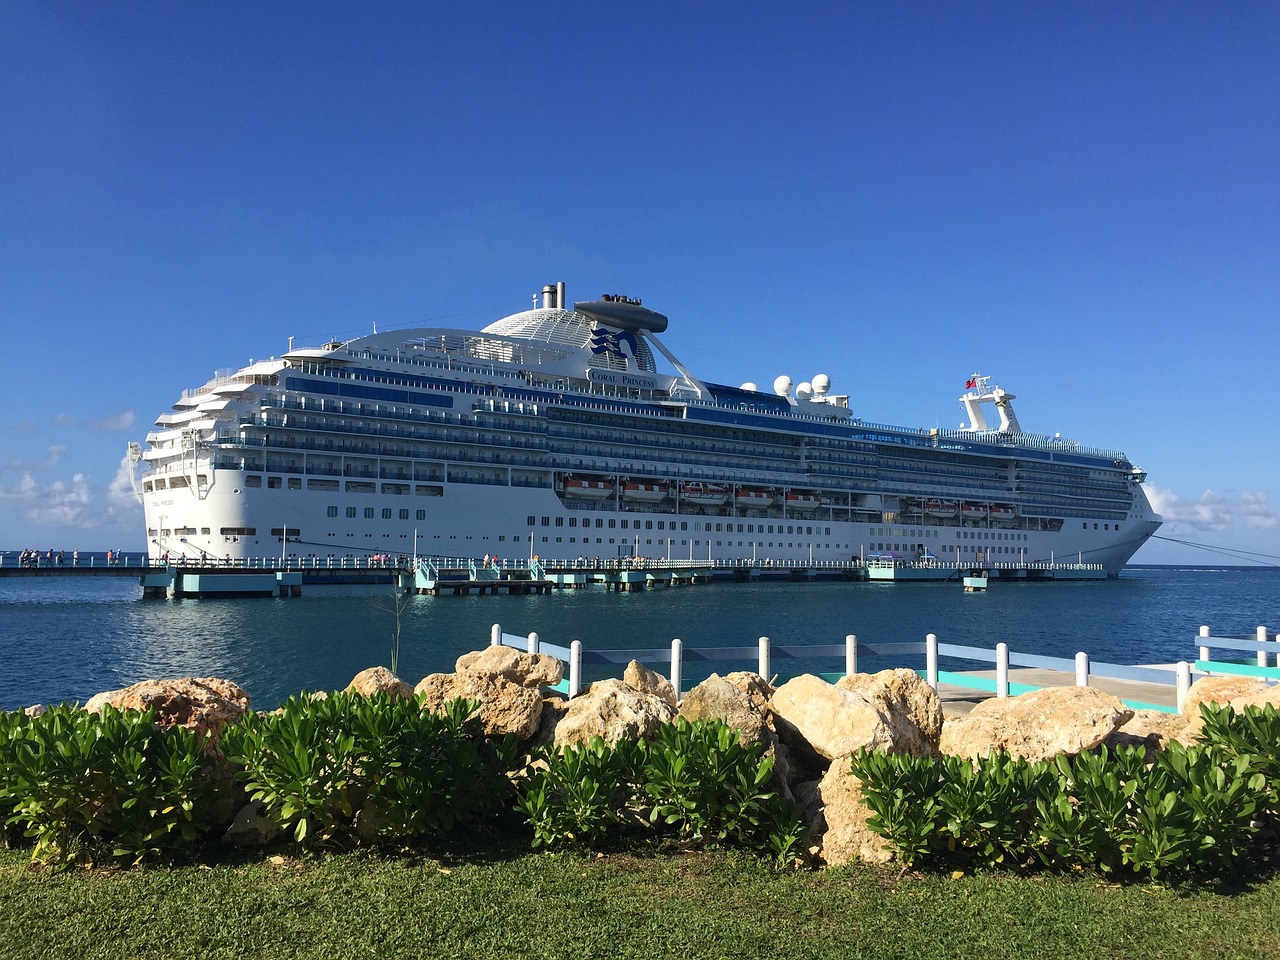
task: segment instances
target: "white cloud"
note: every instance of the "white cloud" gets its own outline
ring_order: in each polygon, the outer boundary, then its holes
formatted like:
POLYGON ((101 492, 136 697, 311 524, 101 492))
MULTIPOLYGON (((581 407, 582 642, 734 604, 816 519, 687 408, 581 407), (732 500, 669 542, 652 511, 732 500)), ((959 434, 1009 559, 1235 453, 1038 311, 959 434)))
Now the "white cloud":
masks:
POLYGON ((79 420, 68 413, 62 412, 55 414, 51 421, 53 425, 58 426, 102 432, 117 432, 129 429, 136 423, 136 413, 131 409, 125 409, 119 413, 98 418, 79 420))
POLYGON ((1186 498, 1172 491, 1148 484, 1145 488, 1152 506, 1165 520, 1168 534, 1195 530, 1221 532, 1233 529, 1238 523, 1252 530, 1270 530, 1280 524, 1280 519, 1268 503, 1269 493, 1265 491, 1245 491, 1236 497, 1227 497, 1210 490, 1204 491, 1198 499, 1186 498))
POLYGON ((32 527, 71 528, 85 530, 136 522, 136 513, 141 510, 129 484, 126 457, 108 489, 92 483, 88 475, 78 472, 68 480, 59 479, 42 483, 29 471, 24 471, 14 485, 0 488, 0 503, 11 504, 32 527))
POLYGON ((141 508, 134 490, 129 456, 127 454, 121 458, 117 471, 108 488, 107 495, 112 503, 126 510, 140 510, 141 508))

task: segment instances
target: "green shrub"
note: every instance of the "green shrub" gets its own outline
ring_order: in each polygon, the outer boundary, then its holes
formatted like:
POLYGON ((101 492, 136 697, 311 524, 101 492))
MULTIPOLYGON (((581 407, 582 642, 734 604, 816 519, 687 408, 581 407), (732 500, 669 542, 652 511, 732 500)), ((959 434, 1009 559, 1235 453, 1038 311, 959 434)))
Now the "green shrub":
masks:
POLYGON ((511 737, 485 741, 473 702, 452 701, 439 713, 423 711, 418 700, 341 693, 324 698, 290 698, 275 715, 250 716, 224 730, 221 741, 228 761, 240 765, 248 794, 299 843, 307 847, 340 846, 377 840, 406 841, 447 834, 457 823, 480 821, 502 809, 512 794, 508 774, 517 751, 511 737))
POLYGON ((943 831, 947 816, 938 798, 945 783, 940 762, 933 758, 889 753, 864 749, 851 756, 851 773, 861 781, 864 801, 873 814, 868 821, 869 828, 888 840, 899 860, 908 867, 925 860, 945 845, 943 831))
POLYGON ((608 744, 596 737, 589 744, 540 751, 521 786, 517 807, 534 831, 534 846, 577 845, 592 848, 626 839, 672 837, 682 844, 737 846, 766 853, 782 864, 792 861, 806 829, 797 807, 766 788, 772 774, 772 762, 764 758, 761 744, 741 745, 737 732, 721 721, 680 719, 662 726, 649 742, 608 744))
POLYGON ((34 840, 33 861, 62 866, 79 857, 104 853, 138 862, 149 856, 187 851, 206 833, 215 790, 203 738, 183 727, 160 728, 154 724, 154 712, 120 711, 108 705, 99 713, 86 712, 70 705, 51 707, 42 717, 6 723, 6 733, 0 737, 7 822, 19 826, 26 837, 34 840))
POLYGON ((1219 746, 1230 755, 1237 757, 1249 756, 1254 770, 1264 777, 1263 793, 1259 798, 1259 813, 1267 816, 1274 822, 1280 815, 1280 708, 1274 705, 1250 706, 1238 713, 1228 705, 1201 703, 1200 709, 1203 720, 1202 744, 1219 746))

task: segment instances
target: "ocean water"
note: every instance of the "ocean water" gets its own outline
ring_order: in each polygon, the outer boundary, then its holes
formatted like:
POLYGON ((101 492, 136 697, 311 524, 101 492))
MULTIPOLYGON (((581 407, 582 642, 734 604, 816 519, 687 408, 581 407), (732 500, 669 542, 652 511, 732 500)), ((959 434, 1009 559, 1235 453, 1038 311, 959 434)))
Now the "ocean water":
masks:
MULTIPOLYGON (((598 589, 533 596, 405 597, 399 606, 390 588, 306 588, 304 597, 291 599, 143 600, 136 579, 125 577, 0 578, 0 710, 35 703, 75 701, 149 677, 218 676, 237 681, 262 709, 304 689, 339 689, 366 666, 389 665, 398 622, 400 675, 411 683, 432 672, 450 671, 458 655, 486 645, 493 622, 514 635, 537 631, 544 641, 565 645, 578 638, 587 649, 667 647, 678 636, 686 646, 751 646, 763 635, 780 644, 839 643, 850 632, 865 642, 910 642, 934 633, 944 642, 992 648, 1002 640, 1015 652, 1067 657, 1084 650, 1093 660, 1123 663, 1167 663, 1196 657, 1196 634, 1203 623, 1219 636, 1251 634, 1258 625, 1280 629, 1280 568, 1189 568, 1135 567, 1104 583, 993 583, 986 593, 965 594, 957 584, 788 583, 706 585, 617 594, 598 589)), ((862 658, 860 670, 924 664, 862 658)), ((775 663, 774 669, 837 669, 837 664, 775 663)), ((720 673, 753 666, 715 664, 720 673)), ((687 666, 686 677, 697 679, 700 672, 687 666)))

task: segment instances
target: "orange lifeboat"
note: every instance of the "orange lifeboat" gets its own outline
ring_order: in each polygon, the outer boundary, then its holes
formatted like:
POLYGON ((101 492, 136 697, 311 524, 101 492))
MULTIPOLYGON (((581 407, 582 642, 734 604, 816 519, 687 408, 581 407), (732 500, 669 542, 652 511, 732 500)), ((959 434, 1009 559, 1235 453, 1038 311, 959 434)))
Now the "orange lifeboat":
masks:
POLYGON ((612 482, 596 478, 586 478, 570 477, 565 480, 563 486, 563 494, 568 497, 599 500, 605 499, 613 495, 615 487, 612 482))

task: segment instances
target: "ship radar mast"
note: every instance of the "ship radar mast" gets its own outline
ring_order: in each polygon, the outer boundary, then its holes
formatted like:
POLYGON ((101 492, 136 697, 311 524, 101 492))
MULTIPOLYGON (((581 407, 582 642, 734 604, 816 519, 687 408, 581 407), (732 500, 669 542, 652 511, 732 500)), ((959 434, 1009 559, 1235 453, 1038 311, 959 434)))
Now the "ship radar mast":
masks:
POLYGON ((1004 390, 999 385, 991 386, 990 377, 974 373, 966 382, 966 392, 960 399, 968 418, 968 426, 962 429, 974 432, 996 432, 1006 434, 1018 434, 1022 432, 1011 403, 1017 396, 1004 390), (994 404, 999 417, 999 425, 995 427, 990 426, 983 408, 987 404, 994 404))

